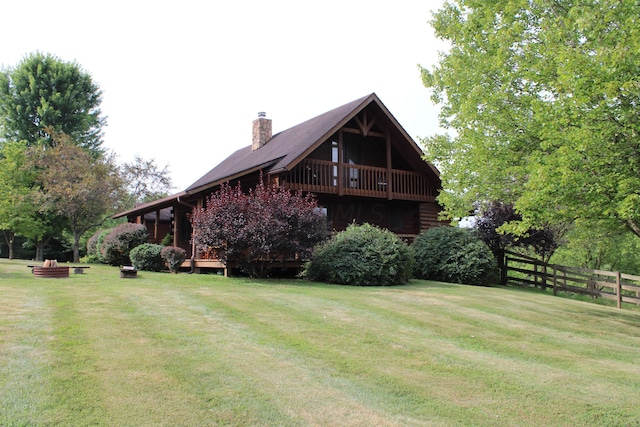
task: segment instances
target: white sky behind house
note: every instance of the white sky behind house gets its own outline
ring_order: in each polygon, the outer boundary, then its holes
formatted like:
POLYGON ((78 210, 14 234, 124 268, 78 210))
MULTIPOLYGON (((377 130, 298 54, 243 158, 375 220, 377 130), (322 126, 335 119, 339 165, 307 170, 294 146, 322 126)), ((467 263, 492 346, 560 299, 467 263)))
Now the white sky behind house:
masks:
POLYGON ((417 64, 430 67, 435 63, 446 44, 435 39, 429 23, 431 12, 442 6, 442 0, 326 0, 319 2, 277 0, 217 1, 195 0, 170 1, 112 0, 107 1, 33 0, 28 2, 14 1, 3 4, 0 25, 0 64, 3 68, 16 66, 27 54, 37 51, 54 55, 65 61, 75 61, 92 76, 103 92, 102 112, 107 118, 103 146, 117 153, 120 162, 131 162, 136 153, 147 159, 154 158, 160 166, 168 165, 175 189, 185 189, 234 151, 251 143, 251 125, 259 111, 265 111, 273 123, 274 134, 374 91, 409 134, 416 139, 438 133, 438 108, 431 103, 428 90, 422 85, 417 64))

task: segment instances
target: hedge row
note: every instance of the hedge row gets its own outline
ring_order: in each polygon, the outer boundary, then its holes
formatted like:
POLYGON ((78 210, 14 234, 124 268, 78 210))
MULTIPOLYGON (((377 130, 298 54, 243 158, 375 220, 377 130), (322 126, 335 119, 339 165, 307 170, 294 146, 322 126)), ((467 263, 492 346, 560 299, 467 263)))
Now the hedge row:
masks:
POLYGON ((493 256, 486 245, 471 230, 451 227, 438 227, 422 232, 410 246, 405 243, 396 235, 368 224, 349 226, 345 231, 337 233, 333 238, 317 247, 310 262, 306 264, 303 276, 311 280, 340 284, 362 286, 376 286, 395 285, 407 283, 411 277, 426 279, 475 285, 488 285, 495 281, 497 267, 493 256))
POLYGON ((110 229, 98 231, 87 240, 87 261, 92 262, 98 262, 113 265, 134 265, 138 270, 159 271, 167 266, 173 272, 178 272, 180 264, 186 259, 186 252, 183 248, 148 243, 148 234, 146 226, 140 224, 124 223, 110 229))
POLYGON ((124 223, 110 229, 97 231, 87 242, 87 256, 89 261, 94 262, 99 262, 114 265, 126 265, 130 264, 129 254, 132 249, 147 242, 148 238, 148 234, 146 226, 140 224, 124 223))
MULTIPOLYGON (((354 224, 316 247, 311 261, 306 264, 302 276, 312 280, 340 284, 360 286, 383 286, 405 284, 413 277, 425 279, 476 285, 489 285, 497 279, 497 267, 493 256, 487 247, 472 230, 450 227, 439 227, 423 231, 410 246, 393 233, 368 224, 360 225, 354 224)), ((86 242, 89 260, 116 265, 132 265, 141 270, 159 271, 167 266, 176 273, 187 255, 183 249, 170 246, 148 244, 147 228, 143 225, 127 223, 111 229, 98 231, 86 242)))

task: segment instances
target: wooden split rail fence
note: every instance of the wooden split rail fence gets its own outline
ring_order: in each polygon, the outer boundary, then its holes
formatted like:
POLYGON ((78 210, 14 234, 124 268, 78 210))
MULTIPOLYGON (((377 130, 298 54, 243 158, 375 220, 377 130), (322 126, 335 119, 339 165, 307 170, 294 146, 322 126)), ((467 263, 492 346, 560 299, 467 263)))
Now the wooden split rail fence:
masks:
POLYGON ((512 252, 507 252, 505 259, 505 265, 507 284, 514 285, 539 287, 543 289, 552 288, 555 296, 558 292, 568 292, 587 295, 596 298, 615 300, 618 308, 622 308, 622 303, 628 303, 640 305, 640 277, 617 272, 570 267, 544 263, 533 258, 512 252))

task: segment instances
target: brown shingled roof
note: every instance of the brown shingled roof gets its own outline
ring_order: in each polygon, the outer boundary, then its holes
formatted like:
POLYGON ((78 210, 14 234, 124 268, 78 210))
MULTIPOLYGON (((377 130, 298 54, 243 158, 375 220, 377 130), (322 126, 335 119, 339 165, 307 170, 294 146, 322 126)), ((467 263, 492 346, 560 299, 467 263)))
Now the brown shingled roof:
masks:
POLYGON ((322 142, 373 100, 379 101, 376 95, 373 93, 327 112, 277 134, 263 146, 255 151, 249 146, 239 149, 186 189, 186 193, 193 193, 260 169, 266 173, 270 173, 291 168, 300 160, 300 156, 314 145, 322 142))
MULTIPOLYGON (((249 145, 236 151, 191 185, 184 191, 153 202, 148 203, 115 215, 114 218, 162 208, 169 206, 174 202, 181 203, 180 199, 214 187, 224 182, 229 182, 253 172, 261 170, 266 174, 279 172, 292 169, 306 156, 342 127, 361 111, 373 102, 378 106, 403 137, 404 143, 409 145, 421 156, 421 150, 374 93, 341 106, 279 133, 259 149, 255 150, 249 145)), ((426 162, 419 162, 418 167, 431 174, 439 183, 439 173, 434 166, 426 162)))

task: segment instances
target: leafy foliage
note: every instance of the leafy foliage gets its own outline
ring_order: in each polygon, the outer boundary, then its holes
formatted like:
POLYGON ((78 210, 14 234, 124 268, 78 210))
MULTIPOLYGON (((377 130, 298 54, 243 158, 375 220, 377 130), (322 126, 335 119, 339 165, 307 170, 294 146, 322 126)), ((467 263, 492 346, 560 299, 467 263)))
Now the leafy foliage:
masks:
POLYGON ((452 132, 423 140, 428 159, 435 162, 442 172, 444 191, 439 194, 450 218, 465 216, 476 202, 484 204, 497 199, 512 204, 522 215, 523 226, 513 229, 523 235, 528 228, 575 221, 606 221, 625 226, 640 237, 640 116, 636 113, 640 100, 640 28, 637 24, 640 8, 639 2, 610 0, 581 2, 551 1, 483 1, 456 0, 447 2, 434 16, 432 24, 438 37, 450 43, 450 49, 441 55, 439 64, 431 70, 422 69, 423 83, 433 90, 433 100, 442 104, 440 116, 442 126, 452 132))
POLYGON ((148 233, 146 226, 141 224, 123 223, 110 230, 110 231, 105 237, 99 248, 105 262, 111 265, 126 265, 130 264, 129 254, 132 249, 142 244, 147 243, 148 233))
POLYGON ((98 249, 98 240, 105 232, 105 230, 100 229, 96 231, 95 231, 93 235, 87 239, 87 249, 86 251, 88 256, 94 255, 97 253, 98 249))
POLYGON ((4 144, 3 150, 0 154, 0 229, 4 231, 4 235, 9 251, 9 259, 13 259, 13 245, 16 234, 32 238, 42 237, 47 231, 47 224, 45 220, 37 211, 42 200, 42 194, 32 185, 36 175, 33 169, 25 167, 28 159, 23 145, 15 142, 9 142, 4 144))
POLYGON ((474 227, 480 238, 490 249, 502 270, 505 250, 519 248, 532 250, 543 262, 548 262, 555 251, 560 245, 562 237, 568 229, 568 225, 558 224, 554 226, 548 225, 538 228, 529 228, 522 234, 515 234, 509 231, 508 226, 515 222, 522 221, 522 216, 515 210, 514 205, 500 202, 493 202, 478 212, 474 227))
POLYGON ((377 286, 398 285, 407 283, 412 276, 413 271, 413 256, 408 246, 396 235, 389 231, 378 228, 369 224, 358 225, 352 224, 344 231, 337 233, 332 239, 319 245, 315 250, 312 260, 306 264, 303 274, 307 279, 326 282, 358 286, 377 286))
POLYGON ((174 273, 178 273, 181 264, 185 261, 186 257, 186 252, 183 248, 171 246, 165 246, 161 251, 161 257, 166 263, 170 271, 174 273))
POLYGON ((173 241, 173 237, 172 234, 169 233, 165 235, 160 244, 164 246, 169 246, 171 245, 173 241))
MULTIPOLYGON (((57 143, 55 135, 68 135, 67 141, 82 148, 96 160, 102 153, 102 127, 107 123, 100 110, 101 92, 89 74, 85 72, 75 63, 64 62, 53 56, 37 52, 26 56, 18 65, 0 72, 0 156, 14 157, 18 146, 23 152, 28 147, 53 148, 57 143)), ((63 239, 67 217, 56 209, 47 209, 40 177, 41 165, 23 163, 20 170, 14 169, 12 174, 22 182, 18 187, 14 178, 11 183, 0 176, 0 187, 6 184, 16 189, 7 198, 1 193, 0 198, 12 204, 11 210, 15 213, 19 208, 21 220, 2 226, 10 236, 20 234, 35 243, 36 260, 42 260, 45 246, 51 239, 63 239)), ((79 257, 77 234, 74 230, 74 260, 79 257)), ((30 159, 32 151, 25 156, 30 159)), ((0 214, 4 218, 12 217, 0 214)))
POLYGON ((206 201, 206 207, 194 210, 191 221, 194 230, 193 239, 201 250, 215 250, 223 261, 233 260, 237 262, 240 268, 252 276, 257 276, 267 274, 258 268, 256 261, 280 258, 295 258, 308 259, 314 246, 325 238, 327 227, 326 218, 318 209, 317 202, 312 195, 304 195, 300 192, 294 193, 280 186, 265 185, 262 178, 256 187, 245 194, 239 185, 233 188, 226 183, 206 201))
POLYGON ((37 52, 27 56, 16 66, 0 73, 0 140, 13 141, 23 141, 27 146, 44 145, 48 147, 54 146, 55 142, 47 128, 67 134, 82 147, 92 152, 98 152, 102 143, 102 127, 106 124, 106 120, 101 114, 100 107, 102 93, 89 74, 83 71, 77 63, 64 62, 54 56, 37 52))
POLYGON ((580 267, 590 269, 616 271, 634 275, 640 275, 640 240, 623 227, 613 227, 608 223, 595 224, 591 221, 586 227, 579 223, 574 225, 565 236, 566 241, 554 254, 550 262, 557 264, 580 267))
POLYGON ((133 248, 130 252, 129 256, 133 265, 139 270, 154 271, 160 271, 164 266, 164 262, 160 252, 165 248, 161 245, 156 244, 144 243, 133 248))
POLYGON ((131 208, 139 204, 152 201, 166 196, 173 187, 168 168, 166 165, 162 168, 156 164, 154 159, 143 159, 140 155, 136 155, 133 162, 121 164, 121 175, 126 186, 127 200, 123 203, 126 208, 131 208))
POLYGON ((98 229, 87 241, 87 256, 89 262, 96 262, 101 263, 105 262, 103 257, 104 251, 102 247, 103 242, 106 237, 111 231, 111 229, 98 229))
POLYGON ((52 212, 63 216, 73 237, 74 262, 79 261, 79 241, 83 234, 106 220, 109 212, 115 210, 119 203, 122 185, 112 158, 104 156, 93 157, 88 151, 73 143, 68 135, 59 133, 50 128, 47 129, 56 145, 52 148, 35 147, 29 151, 33 164, 39 171, 37 179, 41 186, 44 196, 42 210, 52 212))
POLYGON ((424 279, 475 285, 488 285, 496 279, 497 267, 494 257, 488 247, 469 229, 442 226, 429 229, 420 233, 411 246, 416 260, 416 266, 415 273, 416 277, 424 279))

